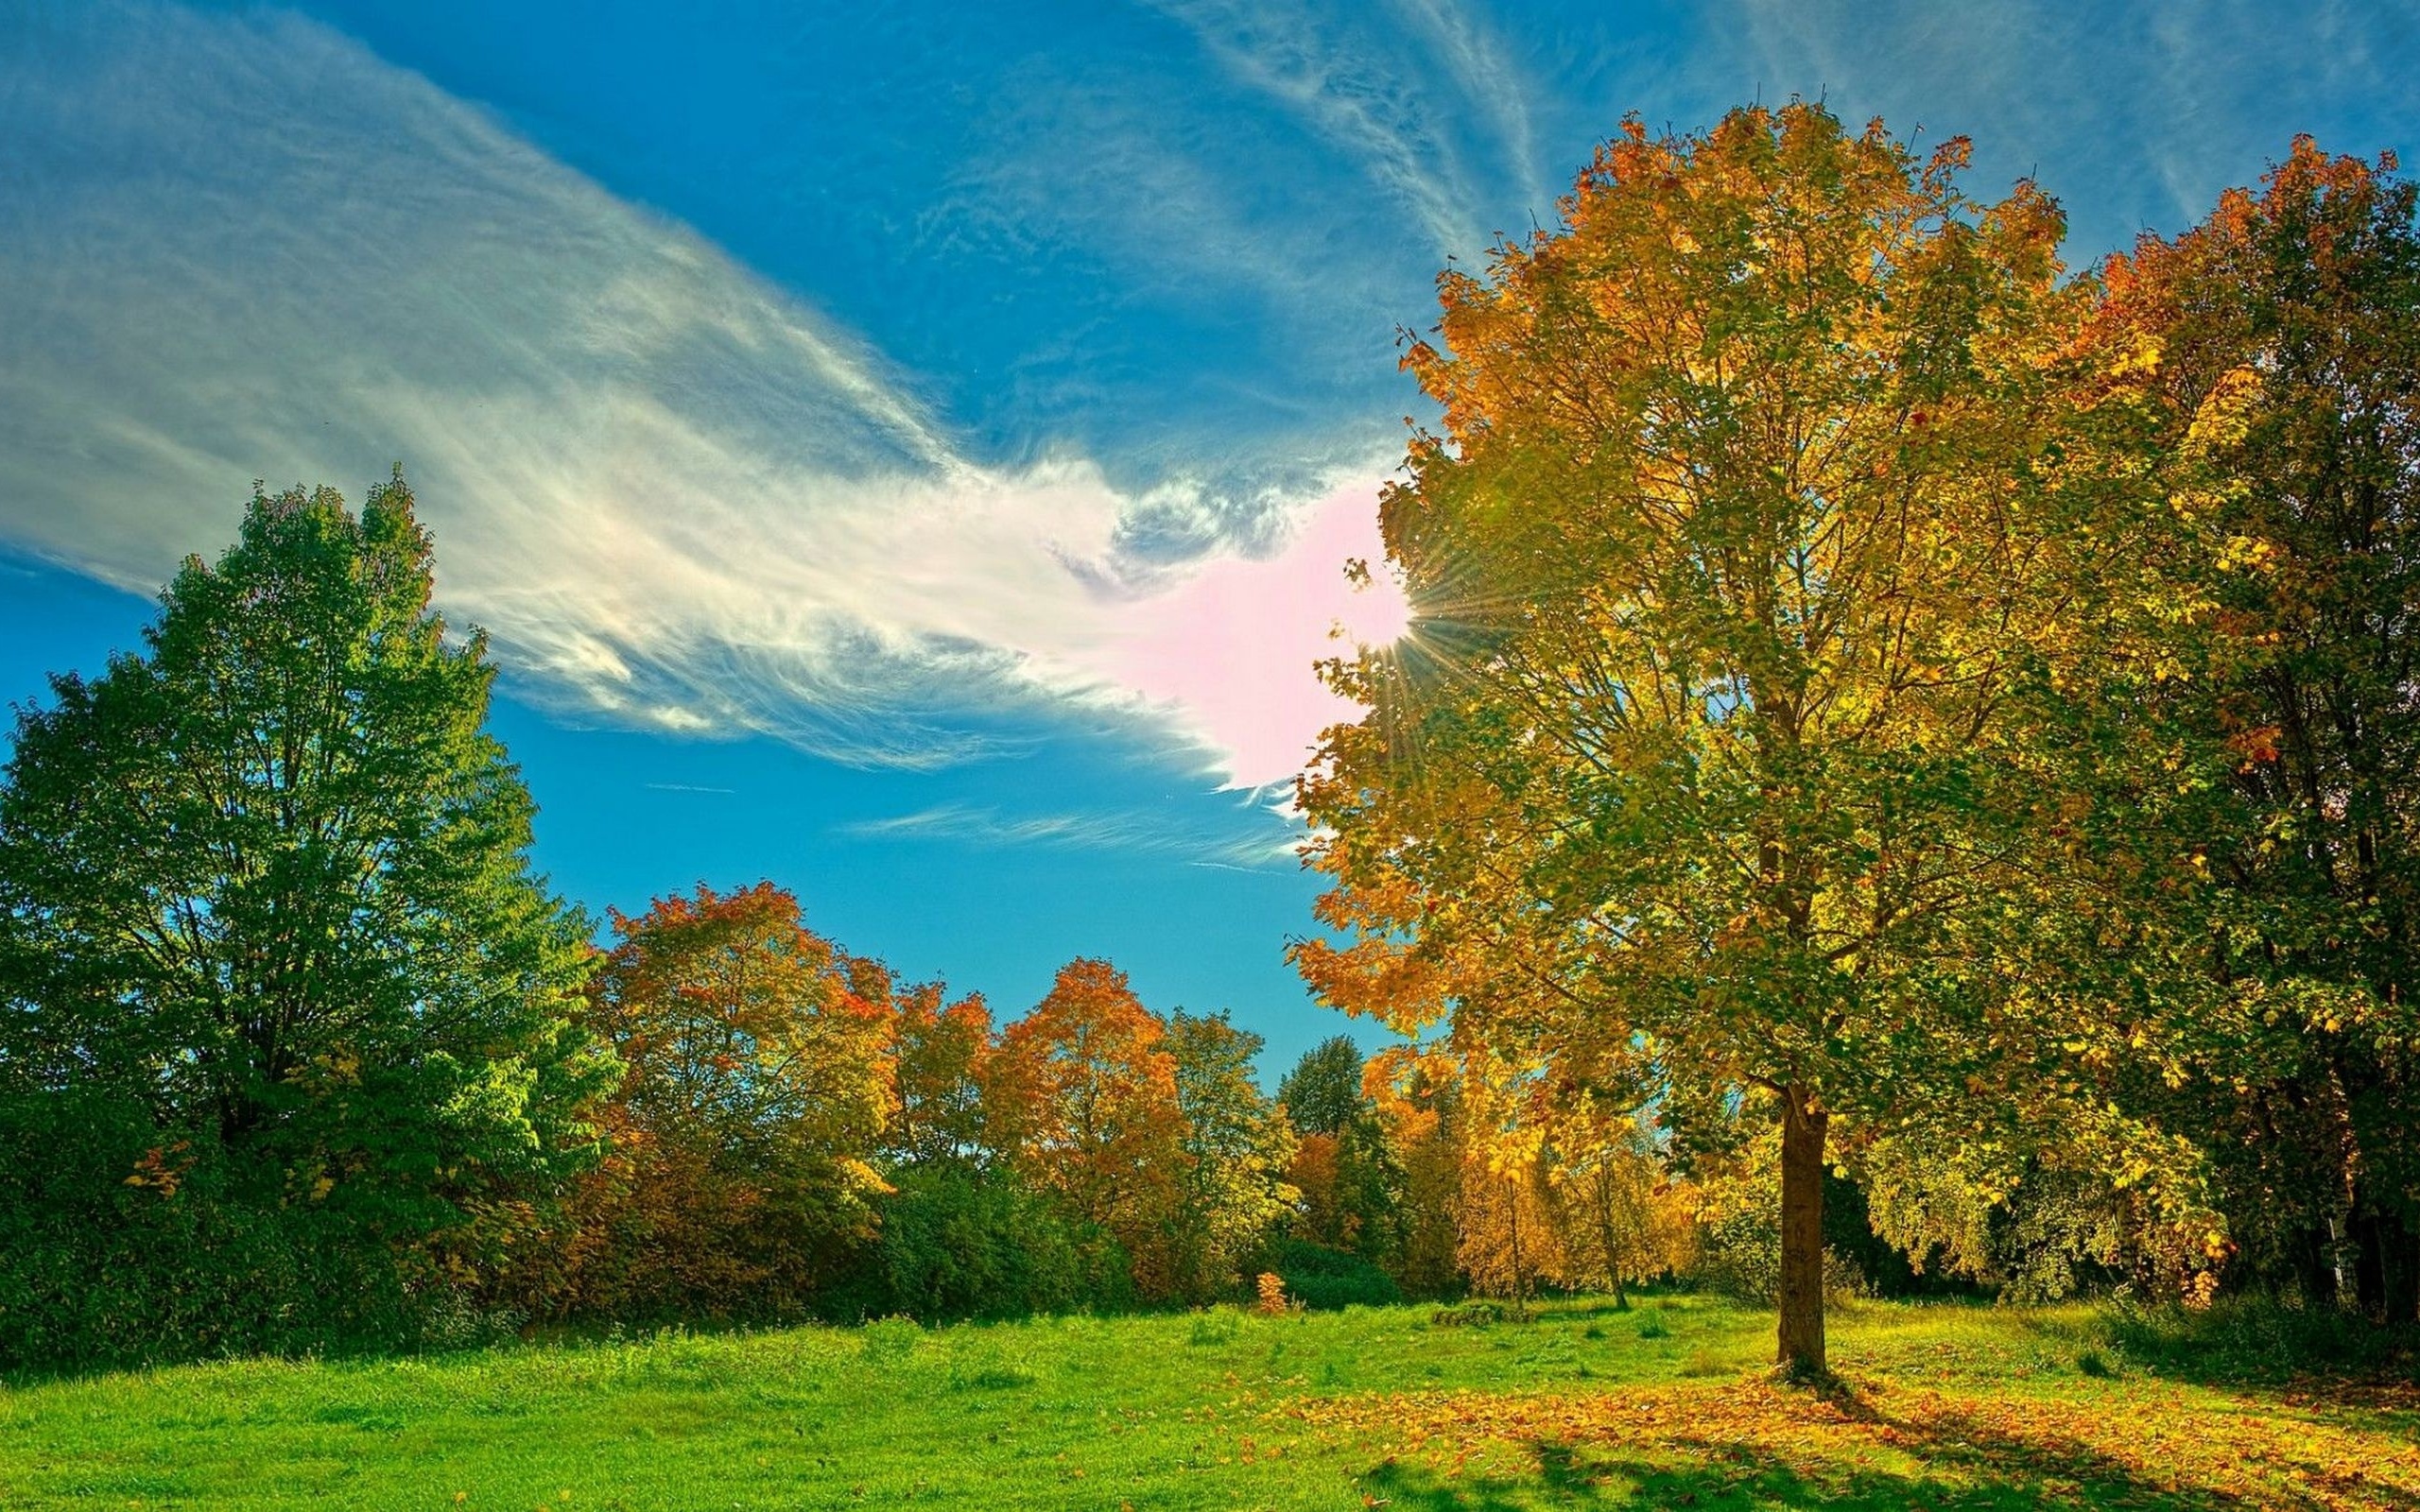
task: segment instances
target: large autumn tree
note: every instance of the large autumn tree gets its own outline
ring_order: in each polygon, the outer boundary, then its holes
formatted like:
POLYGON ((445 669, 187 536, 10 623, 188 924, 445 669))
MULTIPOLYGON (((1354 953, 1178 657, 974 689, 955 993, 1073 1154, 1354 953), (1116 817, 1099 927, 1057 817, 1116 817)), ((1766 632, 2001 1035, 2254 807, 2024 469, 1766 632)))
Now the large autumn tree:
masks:
MULTIPOLYGON (((95 1179, 166 1208, 209 1189, 251 1211, 312 1214, 367 1254, 442 1240, 455 1261, 475 1259, 481 1229, 548 1191, 593 1140, 582 1109, 613 1070, 575 1023, 588 952, 581 918, 550 894, 529 865, 531 798, 484 723, 493 674, 481 635, 454 638, 432 608, 432 546, 399 474, 354 513, 332 490, 254 494, 234 545, 214 563, 191 557, 166 589, 140 651, 114 656, 99 677, 56 676, 48 704, 21 709, 0 800, 0 1084, 13 1117, 40 1122, 66 1108, 78 1132, 125 1123, 145 1146, 95 1179)), ((267 1246, 212 1263, 268 1265, 267 1246)), ((41 1305, 16 1296, 12 1317, 41 1305)))
POLYGON ((1704 135, 1655 138, 1632 121, 1580 177, 1558 229, 1500 249, 1486 274, 1446 273, 1436 338, 1413 341, 1405 362, 1443 412, 1382 502, 1384 541, 1414 608, 1409 639, 1334 670, 1370 714, 1331 733, 1301 799, 1327 833, 1312 858, 1334 880, 1319 912, 1346 942, 1303 941, 1294 958, 1325 999, 1413 1028, 1448 1010, 1458 1031, 1582 1092, 1648 1058, 1664 1072, 1668 1109, 1744 1093, 1780 1122, 1783 1150, 1780 1358, 1801 1371, 1824 1369, 1822 1182, 1840 1120, 1869 1128, 1979 1096, 1998 1079, 2035 1074, 2063 1032, 2061 1000, 1995 970, 1999 945, 2036 902, 2046 722, 2093 632, 2074 612, 2090 578, 2064 555, 2056 361, 2073 328, 2055 254, 2062 216, 2030 183, 1988 206, 1962 192, 1962 140, 1920 160, 1878 125, 1852 133, 1818 106, 1737 110, 1704 135))

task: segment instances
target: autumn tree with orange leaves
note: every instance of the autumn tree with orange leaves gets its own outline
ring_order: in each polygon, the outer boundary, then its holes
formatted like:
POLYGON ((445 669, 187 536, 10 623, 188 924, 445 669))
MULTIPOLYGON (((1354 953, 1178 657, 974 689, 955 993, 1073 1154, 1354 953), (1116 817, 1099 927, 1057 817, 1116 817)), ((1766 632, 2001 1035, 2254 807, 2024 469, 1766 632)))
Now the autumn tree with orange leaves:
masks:
POLYGON ((800 1313, 873 1225, 883 1182, 873 1163, 890 1109, 888 974, 875 963, 853 959, 804 926, 797 898, 767 882, 723 894, 707 887, 657 900, 644 915, 612 915, 616 940, 595 982, 595 1022, 629 1068, 613 1108, 614 1155, 585 1194, 576 1306, 620 1315, 800 1313))
POLYGON ((1370 712, 1331 733, 1300 797, 1325 834, 1312 860, 1332 880, 1319 916, 1348 942, 1302 941, 1293 958, 1325 1000, 1413 1031, 1442 1017, 1493 1055, 1587 1091, 1649 1054, 1673 1113, 1743 1095, 1782 1129, 1780 1360, 1807 1375, 1824 1370, 1822 1178, 1841 1146, 1912 1118, 2018 1107, 2021 1088, 2083 1086, 2058 1072, 2082 1009, 2057 984, 2005 971, 2039 902, 2045 794, 2060 791, 2064 700, 2086 698, 2100 644, 2086 597, 2100 588, 2074 517, 2107 498, 2059 449, 2069 400, 2061 381, 2083 296, 2060 282, 2058 209, 2029 182, 1992 205, 1959 188, 1967 145, 1955 139, 1923 161, 1878 125, 1853 133, 1816 105, 1736 111, 1704 135, 1654 138, 1634 120, 1580 178, 1557 229, 1499 249, 1486 274, 1444 274, 1436 338, 1413 341, 1405 363, 1443 411, 1382 501, 1382 531, 1414 610, 1409 636, 1333 669, 1333 683, 1370 712))
POLYGON ((1126 975, 1103 959, 1076 959, 1061 969, 1049 992, 1028 1014, 1007 1026, 985 1068, 983 1087, 992 1140, 1027 1181, 1054 1196, 1076 1220, 1115 1243, 1128 1257, 1136 1292, 1149 1299, 1175 1296, 1182 1280, 1174 1230, 1186 1162, 1175 1057, 1167 1043, 1166 1026, 1136 997, 1126 975))

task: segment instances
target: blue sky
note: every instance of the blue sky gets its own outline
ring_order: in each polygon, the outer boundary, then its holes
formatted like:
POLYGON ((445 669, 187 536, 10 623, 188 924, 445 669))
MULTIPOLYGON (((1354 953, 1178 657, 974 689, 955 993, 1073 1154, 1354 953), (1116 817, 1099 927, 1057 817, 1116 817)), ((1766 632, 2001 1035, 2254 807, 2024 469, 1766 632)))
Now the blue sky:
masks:
POLYGON ((1554 195, 1626 112, 1692 129, 1738 101, 1821 95, 1845 117, 1975 139, 1977 193, 2031 172, 2068 207, 2073 262, 2185 225, 2306 129, 2338 151, 2420 150, 2420 3, 1979 5, 1791 0, 1489 7, 1448 0, 963 6, 335 3, 294 8, 0 3, 0 697, 130 644, 177 558, 224 546, 253 477, 361 488, 401 458, 438 537, 442 606, 491 629, 506 675, 496 721, 541 801, 539 857, 561 889, 600 910, 695 883, 784 882, 843 943, 1023 1011, 1071 954, 1115 958, 1155 1007, 1232 1008, 1282 1063, 1343 1022, 1309 1005, 1279 956, 1316 890, 1292 861, 1281 786, 1330 707, 1308 677, 1332 621, 1384 626, 1387 608, 1345 593, 1338 566, 1373 541, 1370 503, 1421 404, 1392 364, 1398 327, 1426 325, 1435 270, 1553 215, 1554 195))

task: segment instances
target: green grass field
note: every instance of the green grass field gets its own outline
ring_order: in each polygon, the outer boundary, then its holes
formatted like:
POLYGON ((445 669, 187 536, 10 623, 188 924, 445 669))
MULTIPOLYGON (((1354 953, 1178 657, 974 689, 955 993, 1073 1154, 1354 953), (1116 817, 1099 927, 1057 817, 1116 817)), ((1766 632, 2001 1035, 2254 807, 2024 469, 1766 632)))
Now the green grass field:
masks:
POLYGON ((2082 1307, 2042 1311, 1864 1304, 1835 1314, 1836 1393, 1781 1388, 1766 1371, 1772 1315, 1688 1297, 1641 1300, 1627 1313, 1586 1302, 1547 1303, 1530 1321, 1462 1322, 1425 1306, 1267 1318, 1238 1312, 918 1330, 909 1324, 527 1347, 378 1363, 238 1363, 19 1385, 0 1393, 0 1506, 438 1508, 843 1508, 908 1504, 1013 1508, 1648 1508, 2420 1507, 2420 1395, 2406 1378, 2317 1379, 2206 1367, 2189 1352, 2129 1347, 2108 1314, 2082 1307))

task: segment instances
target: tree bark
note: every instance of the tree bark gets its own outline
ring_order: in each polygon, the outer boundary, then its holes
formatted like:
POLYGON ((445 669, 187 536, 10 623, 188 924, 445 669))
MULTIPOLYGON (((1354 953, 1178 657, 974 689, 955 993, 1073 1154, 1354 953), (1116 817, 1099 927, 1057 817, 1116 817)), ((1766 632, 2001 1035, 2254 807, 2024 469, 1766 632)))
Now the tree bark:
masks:
POLYGON ((1795 1376, 1820 1378, 1827 1373, 1824 1327, 1823 1196, 1827 1114, 1815 1107, 1803 1088, 1783 1087, 1782 1191, 1780 1280, 1778 1305, 1778 1362, 1795 1376))

